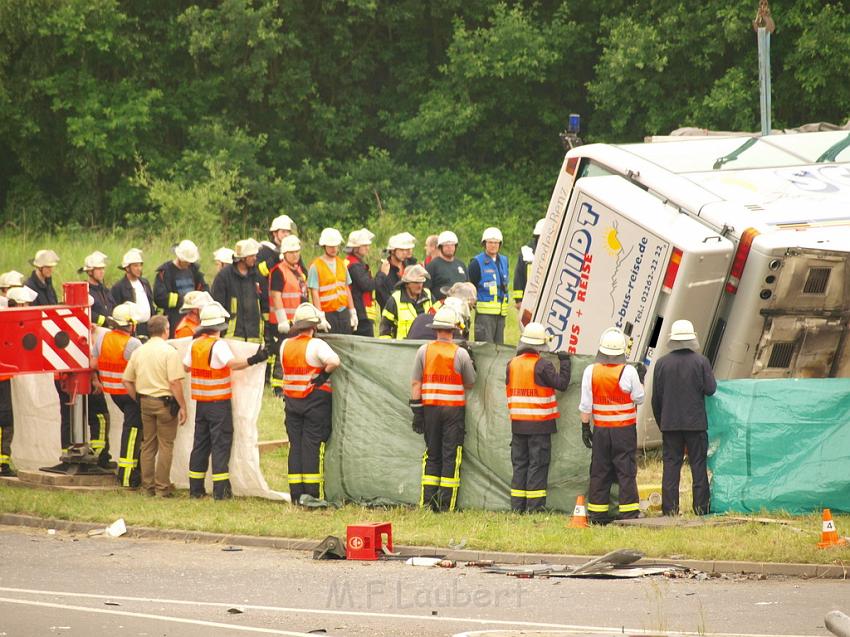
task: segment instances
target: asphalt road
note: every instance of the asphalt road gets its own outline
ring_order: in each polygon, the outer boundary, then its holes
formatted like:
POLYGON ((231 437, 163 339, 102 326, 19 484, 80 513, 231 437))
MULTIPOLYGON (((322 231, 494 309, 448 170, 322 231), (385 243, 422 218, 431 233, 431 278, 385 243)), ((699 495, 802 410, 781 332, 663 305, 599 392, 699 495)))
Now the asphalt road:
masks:
POLYGON ((700 581, 655 577, 632 580, 517 579, 464 567, 445 569, 413 567, 396 562, 313 561, 308 554, 256 548, 229 551, 220 545, 52 534, 42 529, 0 528, 0 637, 45 635, 88 636, 217 636, 249 634, 296 635, 323 629, 330 635, 380 636, 446 636, 468 631, 560 629, 578 633, 666 633, 774 635, 827 635, 822 618, 832 608, 850 612, 850 583, 832 580, 721 578, 700 581))

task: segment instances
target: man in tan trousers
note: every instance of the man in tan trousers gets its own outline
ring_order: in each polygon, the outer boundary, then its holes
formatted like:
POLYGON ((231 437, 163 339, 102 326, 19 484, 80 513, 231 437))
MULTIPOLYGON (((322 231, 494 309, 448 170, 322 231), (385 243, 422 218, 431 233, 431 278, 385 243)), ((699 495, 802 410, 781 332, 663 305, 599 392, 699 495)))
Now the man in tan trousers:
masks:
POLYGON ((131 398, 138 400, 140 405, 143 433, 140 462, 142 495, 173 496, 173 487, 170 477, 174 441, 176 437, 177 427, 185 423, 187 415, 182 383, 186 374, 177 350, 165 340, 169 333, 169 322, 165 316, 157 315, 148 320, 149 341, 133 352, 123 375, 122 380, 131 398))

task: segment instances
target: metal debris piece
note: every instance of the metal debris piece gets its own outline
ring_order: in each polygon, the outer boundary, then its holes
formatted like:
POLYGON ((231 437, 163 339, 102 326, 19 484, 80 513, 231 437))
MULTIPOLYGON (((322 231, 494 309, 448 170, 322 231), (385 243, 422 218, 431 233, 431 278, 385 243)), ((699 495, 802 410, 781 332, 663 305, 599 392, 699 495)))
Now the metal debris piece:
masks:
POLYGON ((345 546, 341 539, 335 536, 329 535, 313 550, 313 559, 318 560, 325 560, 346 559, 345 546))

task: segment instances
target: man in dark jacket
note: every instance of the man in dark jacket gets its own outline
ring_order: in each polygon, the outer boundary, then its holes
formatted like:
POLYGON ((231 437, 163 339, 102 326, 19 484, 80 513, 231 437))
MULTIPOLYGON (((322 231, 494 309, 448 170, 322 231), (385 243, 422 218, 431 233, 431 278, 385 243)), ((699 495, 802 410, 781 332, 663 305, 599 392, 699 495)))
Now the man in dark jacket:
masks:
POLYGON ((121 264, 119 268, 125 272, 125 276, 113 285, 111 293, 116 306, 124 303, 131 302, 135 304, 137 313, 137 320, 135 334, 140 340, 144 340, 148 337, 147 322, 156 312, 156 307, 153 300, 153 294, 150 284, 147 279, 142 276, 144 259, 142 251, 136 248, 132 248, 123 255, 121 264))
POLYGON ((78 273, 86 273, 89 287, 89 293, 93 299, 93 303, 91 307, 91 324, 103 327, 116 304, 110 291, 104 283, 104 279, 106 264, 106 255, 99 251, 96 251, 86 257, 83 266, 78 269, 78 273))
POLYGON ((382 308, 386 306, 391 296, 400 282, 406 268, 416 264, 416 259, 412 254, 416 239, 408 231, 389 237, 387 249, 387 258, 383 261, 375 277, 377 301, 382 308))
POLYGON ((52 283, 52 276, 54 268, 59 264, 59 256, 52 250, 38 250, 31 262, 31 264, 34 268, 33 272, 24 285, 32 290, 37 294, 36 298, 31 304, 35 306, 58 305, 58 299, 52 283))
POLYGON ((348 272, 351 279, 350 289, 354 306, 358 319, 358 326, 354 333, 356 335, 374 337, 375 324, 378 318, 378 307, 375 297, 376 282, 371 274, 369 266, 365 260, 375 235, 365 228, 350 232, 346 247, 348 272))
POLYGON ((164 263, 157 268, 154 284, 154 302, 164 313, 168 317, 170 329, 169 338, 174 338, 174 331, 180 320, 179 310, 183 304, 183 298, 187 292, 194 290, 208 291, 208 287, 197 263, 201 257, 197 247, 192 241, 183 239, 174 249, 175 259, 164 263))
POLYGON ((555 391, 565 391, 569 385, 571 373, 571 363, 569 355, 564 352, 558 352, 560 370, 556 373, 553 363, 540 357, 540 351, 548 351, 549 338, 543 325, 534 322, 527 324, 520 337, 516 356, 508 362, 506 372, 506 393, 512 431, 511 454, 513 473, 511 484, 511 502, 512 510, 519 513, 543 510, 546 503, 549 467, 551 456, 551 435, 556 432, 559 413, 555 391))
POLYGON ((690 463, 693 485, 693 510, 698 515, 709 513, 710 495, 706 464, 708 442, 705 397, 715 394, 717 385, 711 366, 707 358, 698 352, 699 347, 692 323, 687 320, 676 320, 672 326, 670 336, 671 352, 660 358, 656 363, 653 377, 652 408, 655 419, 662 433, 663 449, 662 510, 665 515, 677 515, 679 510, 679 484, 684 455, 686 448, 690 463))
POLYGON ((253 239, 237 241, 234 253, 234 263, 223 268, 214 279, 211 292, 213 299, 228 311, 227 327, 224 336, 250 342, 263 343, 264 325, 262 318, 260 302, 260 292, 255 268, 260 245, 253 239))

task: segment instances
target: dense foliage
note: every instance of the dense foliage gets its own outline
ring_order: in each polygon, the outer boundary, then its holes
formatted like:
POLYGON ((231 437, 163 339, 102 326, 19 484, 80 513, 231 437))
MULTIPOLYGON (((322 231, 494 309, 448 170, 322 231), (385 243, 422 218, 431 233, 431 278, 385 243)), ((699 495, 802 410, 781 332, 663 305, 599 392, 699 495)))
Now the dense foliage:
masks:
MULTIPOLYGON (((0 3, 0 208, 5 225, 23 232, 62 226, 119 225, 224 231, 231 235, 256 230, 281 210, 290 213, 308 230, 332 223, 346 231, 361 223, 394 224, 401 218, 418 228, 454 223, 472 235, 493 221, 524 235, 545 207, 562 151, 557 137, 570 112, 582 112, 587 140, 633 140, 684 125, 750 130, 758 128, 756 46, 751 24, 757 1, 610 0, 498 2, 487 0, 224 0, 197 3, 187 0, 5 0, 0 3)), ((778 27, 773 37, 774 124, 783 127, 819 120, 844 121, 850 112, 850 17, 844 1, 776 0, 770 3, 778 27)))

